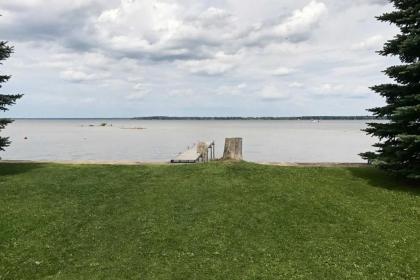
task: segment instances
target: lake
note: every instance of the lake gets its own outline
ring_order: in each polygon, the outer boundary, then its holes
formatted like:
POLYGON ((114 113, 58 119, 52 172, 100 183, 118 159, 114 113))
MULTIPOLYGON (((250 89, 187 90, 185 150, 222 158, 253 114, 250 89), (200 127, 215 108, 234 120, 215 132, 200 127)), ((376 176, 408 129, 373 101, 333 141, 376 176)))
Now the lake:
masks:
POLYGON ((373 149, 371 145, 377 141, 360 130, 366 127, 366 121, 322 121, 318 122, 277 120, 273 121, 259 120, 210 121, 204 120, 173 120, 141 120, 119 119, 100 120, 86 119, 54 119, 49 120, 29 119, 19 119, 2 131, 2 136, 10 136, 13 143, 5 152, 1 152, 0 156, 4 159, 13 160, 99 160, 156 161, 167 161, 198 141, 208 141, 215 140, 216 146, 216 156, 220 157, 223 153, 224 137, 243 137, 243 151, 245 160, 260 162, 364 162, 357 154, 373 149), (110 126, 102 127, 100 123, 106 123, 110 126))

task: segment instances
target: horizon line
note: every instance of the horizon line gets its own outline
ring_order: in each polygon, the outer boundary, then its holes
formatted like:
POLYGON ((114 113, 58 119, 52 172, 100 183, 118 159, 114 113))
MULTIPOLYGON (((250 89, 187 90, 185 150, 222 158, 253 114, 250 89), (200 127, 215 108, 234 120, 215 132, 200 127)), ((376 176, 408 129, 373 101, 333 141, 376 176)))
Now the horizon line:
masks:
POLYGON ((17 120, 18 119, 150 119, 154 118, 173 119, 186 119, 190 118, 201 119, 258 119, 271 118, 275 119, 296 118, 377 118, 371 115, 302 115, 280 116, 183 116, 161 115, 151 115, 149 116, 145 116, 123 117, 4 117, 4 118, 17 120))

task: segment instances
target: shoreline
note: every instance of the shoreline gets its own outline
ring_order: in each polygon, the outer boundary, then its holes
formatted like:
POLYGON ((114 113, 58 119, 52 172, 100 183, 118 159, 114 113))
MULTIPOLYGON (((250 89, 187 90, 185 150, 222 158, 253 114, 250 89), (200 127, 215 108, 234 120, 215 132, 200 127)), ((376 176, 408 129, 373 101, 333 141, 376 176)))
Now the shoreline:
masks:
MULTIPOLYGON (((52 164, 75 165, 113 165, 117 166, 152 165, 183 165, 178 163, 177 164, 171 163, 168 161, 135 161, 113 160, 59 160, 55 161, 49 160, 0 160, 0 163, 13 164, 52 164)), ((365 167, 370 166, 366 163, 358 162, 251 162, 250 163, 273 166, 290 167, 365 167)))

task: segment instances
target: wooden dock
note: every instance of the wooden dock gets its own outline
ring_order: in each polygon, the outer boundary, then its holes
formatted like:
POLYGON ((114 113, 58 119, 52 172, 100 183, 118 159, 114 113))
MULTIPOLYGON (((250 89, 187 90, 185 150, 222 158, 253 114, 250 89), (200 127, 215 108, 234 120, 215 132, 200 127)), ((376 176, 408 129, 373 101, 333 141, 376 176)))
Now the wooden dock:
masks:
POLYGON ((171 163, 190 163, 207 162, 210 160, 214 160, 215 156, 215 146, 214 142, 199 142, 198 144, 179 154, 173 159, 172 158, 171 163), (209 152, 210 149, 210 154, 209 152))

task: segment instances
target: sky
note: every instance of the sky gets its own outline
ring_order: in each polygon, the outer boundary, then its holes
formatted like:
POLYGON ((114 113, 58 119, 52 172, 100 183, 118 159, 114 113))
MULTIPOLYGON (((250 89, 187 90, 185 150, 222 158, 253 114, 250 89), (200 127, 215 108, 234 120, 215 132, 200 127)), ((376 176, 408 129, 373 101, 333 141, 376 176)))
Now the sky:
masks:
POLYGON ((23 93, 24 97, 4 115, 14 117, 126 117, 160 115, 179 116, 291 116, 314 115, 367 115, 366 109, 384 104, 383 99, 369 90, 369 86, 389 81, 381 71, 399 61, 395 58, 379 56, 376 51, 398 31, 393 26, 377 21, 375 17, 394 8, 385 0, 170 0, 0 0, 0 40, 6 40, 15 46, 15 54, 0 67, 0 73, 13 75, 12 79, 0 89, 0 93, 23 93))

